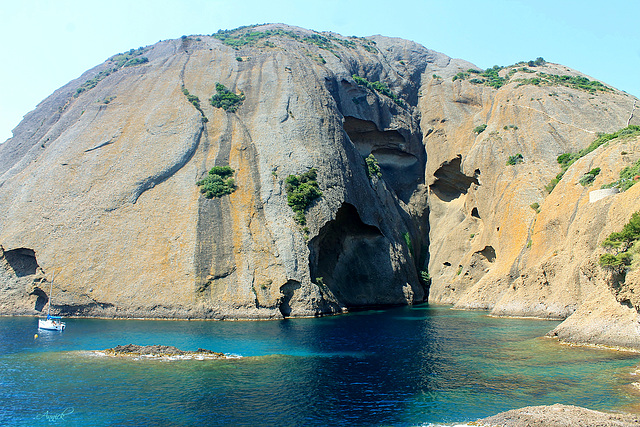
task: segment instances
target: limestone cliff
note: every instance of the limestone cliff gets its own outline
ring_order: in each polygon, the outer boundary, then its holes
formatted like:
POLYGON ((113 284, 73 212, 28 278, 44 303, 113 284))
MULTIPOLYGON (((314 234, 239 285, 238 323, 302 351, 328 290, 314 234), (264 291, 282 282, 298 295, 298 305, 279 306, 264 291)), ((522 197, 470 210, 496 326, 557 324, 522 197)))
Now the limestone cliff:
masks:
POLYGON ((354 307, 423 302, 428 295, 418 279, 416 261, 426 238, 424 179, 425 154, 416 106, 419 76, 428 64, 445 69, 452 64, 448 58, 407 41, 349 38, 272 24, 231 33, 230 38, 203 36, 164 41, 114 57, 52 94, 14 130, 14 137, 0 146, 0 204, 4 213, 0 221, 0 241, 4 251, 2 311, 6 313, 35 313, 47 299, 48 288, 40 283, 55 273, 54 308, 65 314, 104 316, 229 318, 268 318, 336 313, 354 307), (306 228, 296 223, 285 192, 285 178, 305 172, 315 167, 323 197, 308 208, 306 228), (195 184, 213 165, 229 165, 235 170, 236 192, 220 198, 206 199, 195 184), (219 83, 246 98, 235 113, 214 107, 209 101, 219 83), (371 82, 386 81, 400 98, 393 98, 356 83, 354 75, 371 82), (373 152, 384 176, 368 178, 364 158, 373 152), (34 268, 24 272, 14 266, 16 258, 34 268), (258 40, 245 40, 242 31, 258 34, 258 40), (246 42, 239 48, 230 45, 237 40, 246 42))
POLYGON ((460 308, 489 308, 494 314, 564 318, 605 290, 623 310, 610 280, 597 264, 602 238, 622 226, 639 206, 638 187, 589 204, 589 191, 613 180, 620 168, 639 159, 638 140, 611 141, 573 164, 549 196, 544 187, 560 170, 557 155, 586 148, 599 134, 639 123, 635 98, 600 84, 566 67, 541 61, 484 71, 406 40, 381 37, 356 38, 280 25, 267 25, 165 41, 115 56, 55 92, 22 120, 11 139, 0 145, 0 263, 0 313, 35 314, 48 304, 48 281, 56 273, 52 308, 67 315, 199 318, 273 318, 337 313, 355 308, 424 302, 451 303, 460 308), (322 196, 307 208, 305 226, 296 221, 287 200, 285 179, 315 169, 322 196), (218 198, 204 198, 196 184, 214 165, 233 167, 236 191, 218 198), (219 83, 245 99, 235 111, 215 107, 209 102, 219 83), (595 165, 603 171, 589 188, 576 181, 595 165), (365 158, 373 154, 382 174, 368 173, 365 158), (428 271, 432 281, 419 279, 428 271))

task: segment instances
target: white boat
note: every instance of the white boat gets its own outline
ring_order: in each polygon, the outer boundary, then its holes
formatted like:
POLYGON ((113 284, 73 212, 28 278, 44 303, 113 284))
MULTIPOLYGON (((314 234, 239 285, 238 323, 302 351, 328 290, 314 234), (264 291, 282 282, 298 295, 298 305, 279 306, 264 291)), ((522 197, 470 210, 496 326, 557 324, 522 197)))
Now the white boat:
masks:
POLYGON ((50 313, 51 304, 52 296, 52 289, 55 273, 50 285, 50 291, 48 305, 48 311, 46 319, 38 319, 38 328, 44 330, 63 331, 67 325, 61 321, 62 317, 58 316, 51 316, 50 313))
POLYGON ((58 316, 52 316, 48 315, 46 319, 39 319, 38 324, 39 329, 59 331, 64 331, 66 324, 59 319, 63 319, 58 316))

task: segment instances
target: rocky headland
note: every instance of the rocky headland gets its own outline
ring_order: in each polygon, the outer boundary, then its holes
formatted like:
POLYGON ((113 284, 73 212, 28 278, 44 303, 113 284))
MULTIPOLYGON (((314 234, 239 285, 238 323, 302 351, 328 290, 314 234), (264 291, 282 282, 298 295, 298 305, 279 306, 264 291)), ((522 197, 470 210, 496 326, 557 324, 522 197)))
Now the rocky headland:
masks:
POLYGON ((492 315, 566 319, 552 334, 563 341, 640 349, 640 284, 637 269, 601 267, 602 241, 623 228, 640 206, 640 186, 601 192, 601 186, 618 182, 622 169, 635 167, 640 159, 639 100, 577 71, 539 59, 485 70, 406 40, 377 36, 358 38, 273 24, 169 40, 116 55, 54 92, 23 119, 0 150, 0 314, 39 314, 49 303, 49 282, 55 271, 52 311, 65 315, 115 317, 241 319, 272 319, 341 313, 356 308, 428 302, 451 304, 460 309, 488 309, 492 315))

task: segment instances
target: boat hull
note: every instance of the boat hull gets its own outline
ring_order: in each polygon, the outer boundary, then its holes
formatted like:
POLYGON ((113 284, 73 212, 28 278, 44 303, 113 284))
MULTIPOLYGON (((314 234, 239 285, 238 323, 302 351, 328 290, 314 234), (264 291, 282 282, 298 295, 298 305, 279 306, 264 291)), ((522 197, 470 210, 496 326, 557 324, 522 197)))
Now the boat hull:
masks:
POLYGON ((66 328, 64 327, 66 326, 64 322, 57 321, 44 319, 39 319, 38 326, 39 329, 48 330, 58 331, 62 331, 66 328))

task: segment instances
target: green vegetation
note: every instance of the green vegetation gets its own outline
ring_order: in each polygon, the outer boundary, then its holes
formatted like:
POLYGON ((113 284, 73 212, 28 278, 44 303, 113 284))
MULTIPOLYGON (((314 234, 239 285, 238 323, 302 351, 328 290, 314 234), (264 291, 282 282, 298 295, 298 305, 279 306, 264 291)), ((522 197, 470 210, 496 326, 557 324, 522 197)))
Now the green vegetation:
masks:
POLYGON ((500 77, 499 72, 505 68, 500 66, 496 65, 493 67, 488 69, 483 72, 476 70, 469 69, 468 71, 477 74, 479 77, 470 80, 470 83, 477 84, 481 84, 498 89, 507 83, 510 77, 500 77))
POLYGON ((464 80, 470 76, 469 72, 458 72, 452 79, 453 83, 454 82, 457 80, 464 80))
POLYGON ((261 40, 274 36, 284 36, 295 39, 299 39, 298 35, 291 31, 279 30, 253 31, 250 29, 255 27, 255 25, 251 26, 246 26, 231 30, 220 30, 216 33, 212 34, 213 37, 222 41, 222 43, 237 50, 245 46, 254 46, 261 40))
POLYGON ((585 187, 591 185, 595 179, 596 176, 600 173, 601 169, 599 168, 595 168, 590 171, 581 177, 579 181, 580 184, 585 187))
POLYGON ((366 168, 367 175, 370 179, 374 177, 374 176, 379 178, 383 175, 382 174, 380 167, 377 160, 373 154, 370 154, 369 156, 365 158, 366 168))
POLYGON ((483 132, 487 128, 487 124, 483 124, 474 128, 473 132, 477 134, 479 134, 483 132))
POLYGON ((601 255, 599 262, 602 267, 615 270, 622 271, 628 266, 631 265, 634 255, 640 252, 640 211, 632 214, 631 218, 628 223, 624 225, 623 229, 619 232, 613 232, 603 241, 602 246, 607 249, 615 252, 601 255))
POLYGON ((415 258, 414 253, 413 247, 410 235, 408 232, 406 232, 402 235, 410 254, 415 258))
POLYGON ((148 62, 148 58, 144 57, 137 57, 131 59, 125 63, 124 63, 123 67, 127 67, 139 65, 143 64, 148 62))
POLYGON ((640 175, 640 159, 632 165, 624 168, 619 172, 620 179, 612 183, 603 185, 602 188, 617 188, 621 191, 625 191, 632 187, 637 181, 634 178, 640 175))
POLYGON ((187 89, 183 87, 182 90, 183 94, 187 97, 188 101, 194 105, 199 111, 200 109, 200 101, 198 97, 189 93, 188 89, 187 89))
POLYGON ((235 112, 243 102, 245 98, 243 91, 238 95, 228 89, 220 83, 216 83, 216 90, 217 94, 213 95, 210 101, 213 106, 217 108, 221 108, 228 112, 235 112))
MULTIPOLYGON (((497 89, 509 83, 511 77, 517 72, 536 73, 536 71, 523 66, 536 67, 546 65, 546 61, 540 57, 535 60, 526 62, 522 61, 510 66, 505 67, 496 65, 483 71, 474 69, 470 69, 457 73, 452 79, 452 81, 461 80, 466 80, 473 75, 475 76, 468 81, 473 84, 484 85, 497 89), (508 70, 503 78, 498 74, 503 70, 508 70)), ((586 91, 593 94, 599 91, 607 92, 614 90, 599 82, 590 80, 584 77, 578 76, 559 75, 537 72, 536 77, 513 80, 518 82, 518 87, 524 85, 543 85, 552 86, 557 85, 569 87, 575 89, 586 91)))
POLYGON ((510 129, 514 130, 518 130, 518 126, 514 125, 506 125, 502 128, 505 130, 509 130, 510 129))
POLYGON ((442 80, 442 77, 436 74, 433 74, 432 77, 434 79, 442 80))
MULTIPOLYGON (((558 162, 561 166, 561 172, 544 188, 550 193, 562 178, 568 168, 579 159, 585 156, 611 140, 618 138, 640 135, 640 126, 631 125, 616 132, 611 134, 601 134, 587 147, 577 153, 565 153, 557 157, 558 162)), ((612 184, 611 187, 616 186, 612 184)))
POLYGON ((365 87, 372 91, 376 91, 392 99, 398 106, 404 107, 405 105, 404 101, 396 96, 385 84, 378 81, 372 82, 369 81, 365 78, 360 77, 354 74, 352 77, 357 84, 365 87))
POLYGON ((424 288, 428 289, 431 285, 432 279, 429 273, 425 270, 421 270, 420 272, 419 270, 419 278, 420 282, 424 288))
POLYGON ((530 207, 537 213, 541 212, 540 211, 540 206, 538 202, 535 202, 530 205, 530 207))
POLYGON ((593 94, 598 91, 607 92, 614 90, 597 81, 592 81, 585 77, 578 76, 558 75, 538 72, 535 77, 524 79, 517 79, 518 83, 518 87, 526 84, 535 85, 552 86, 557 85, 569 87, 575 89, 582 90, 593 94))
POLYGON ((197 182, 197 185, 200 186, 200 192, 210 199, 214 197, 220 197, 227 194, 231 194, 236 188, 235 182, 232 176, 234 174, 234 170, 228 166, 215 166, 210 170, 205 178, 197 182))
POLYGON ((108 59, 108 66, 92 78, 84 82, 81 86, 77 88, 74 94, 76 98, 83 92, 93 89, 100 81, 124 67, 134 66, 146 63, 149 60, 145 57, 140 56, 150 49, 141 47, 137 49, 131 49, 127 52, 115 55, 108 59))
POLYGON ((509 157, 506 163, 508 165, 515 165, 524 161, 523 156, 522 154, 518 153, 518 154, 510 156, 509 157))
POLYGON ((314 33, 309 35, 301 36, 292 31, 278 29, 259 31, 254 29, 258 25, 251 25, 237 28, 232 30, 220 30, 216 33, 212 34, 213 37, 222 41, 222 43, 237 50, 245 46, 256 47, 267 47, 272 48, 276 45, 266 39, 273 37, 285 37, 291 39, 310 45, 314 45, 318 47, 332 52, 337 55, 335 51, 338 47, 336 44, 352 49, 356 49, 357 43, 353 40, 360 40, 365 50, 376 54, 378 50, 374 48, 375 42, 365 39, 360 39, 357 37, 351 37, 348 39, 342 39, 329 34, 323 35, 314 33))
POLYGON ((322 196, 317 180, 317 172, 315 168, 312 168, 308 171, 300 175, 289 175, 286 180, 286 188, 288 204, 295 213, 294 219, 301 225, 306 225, 306 220, 305 211, 314 201, 322 196))

